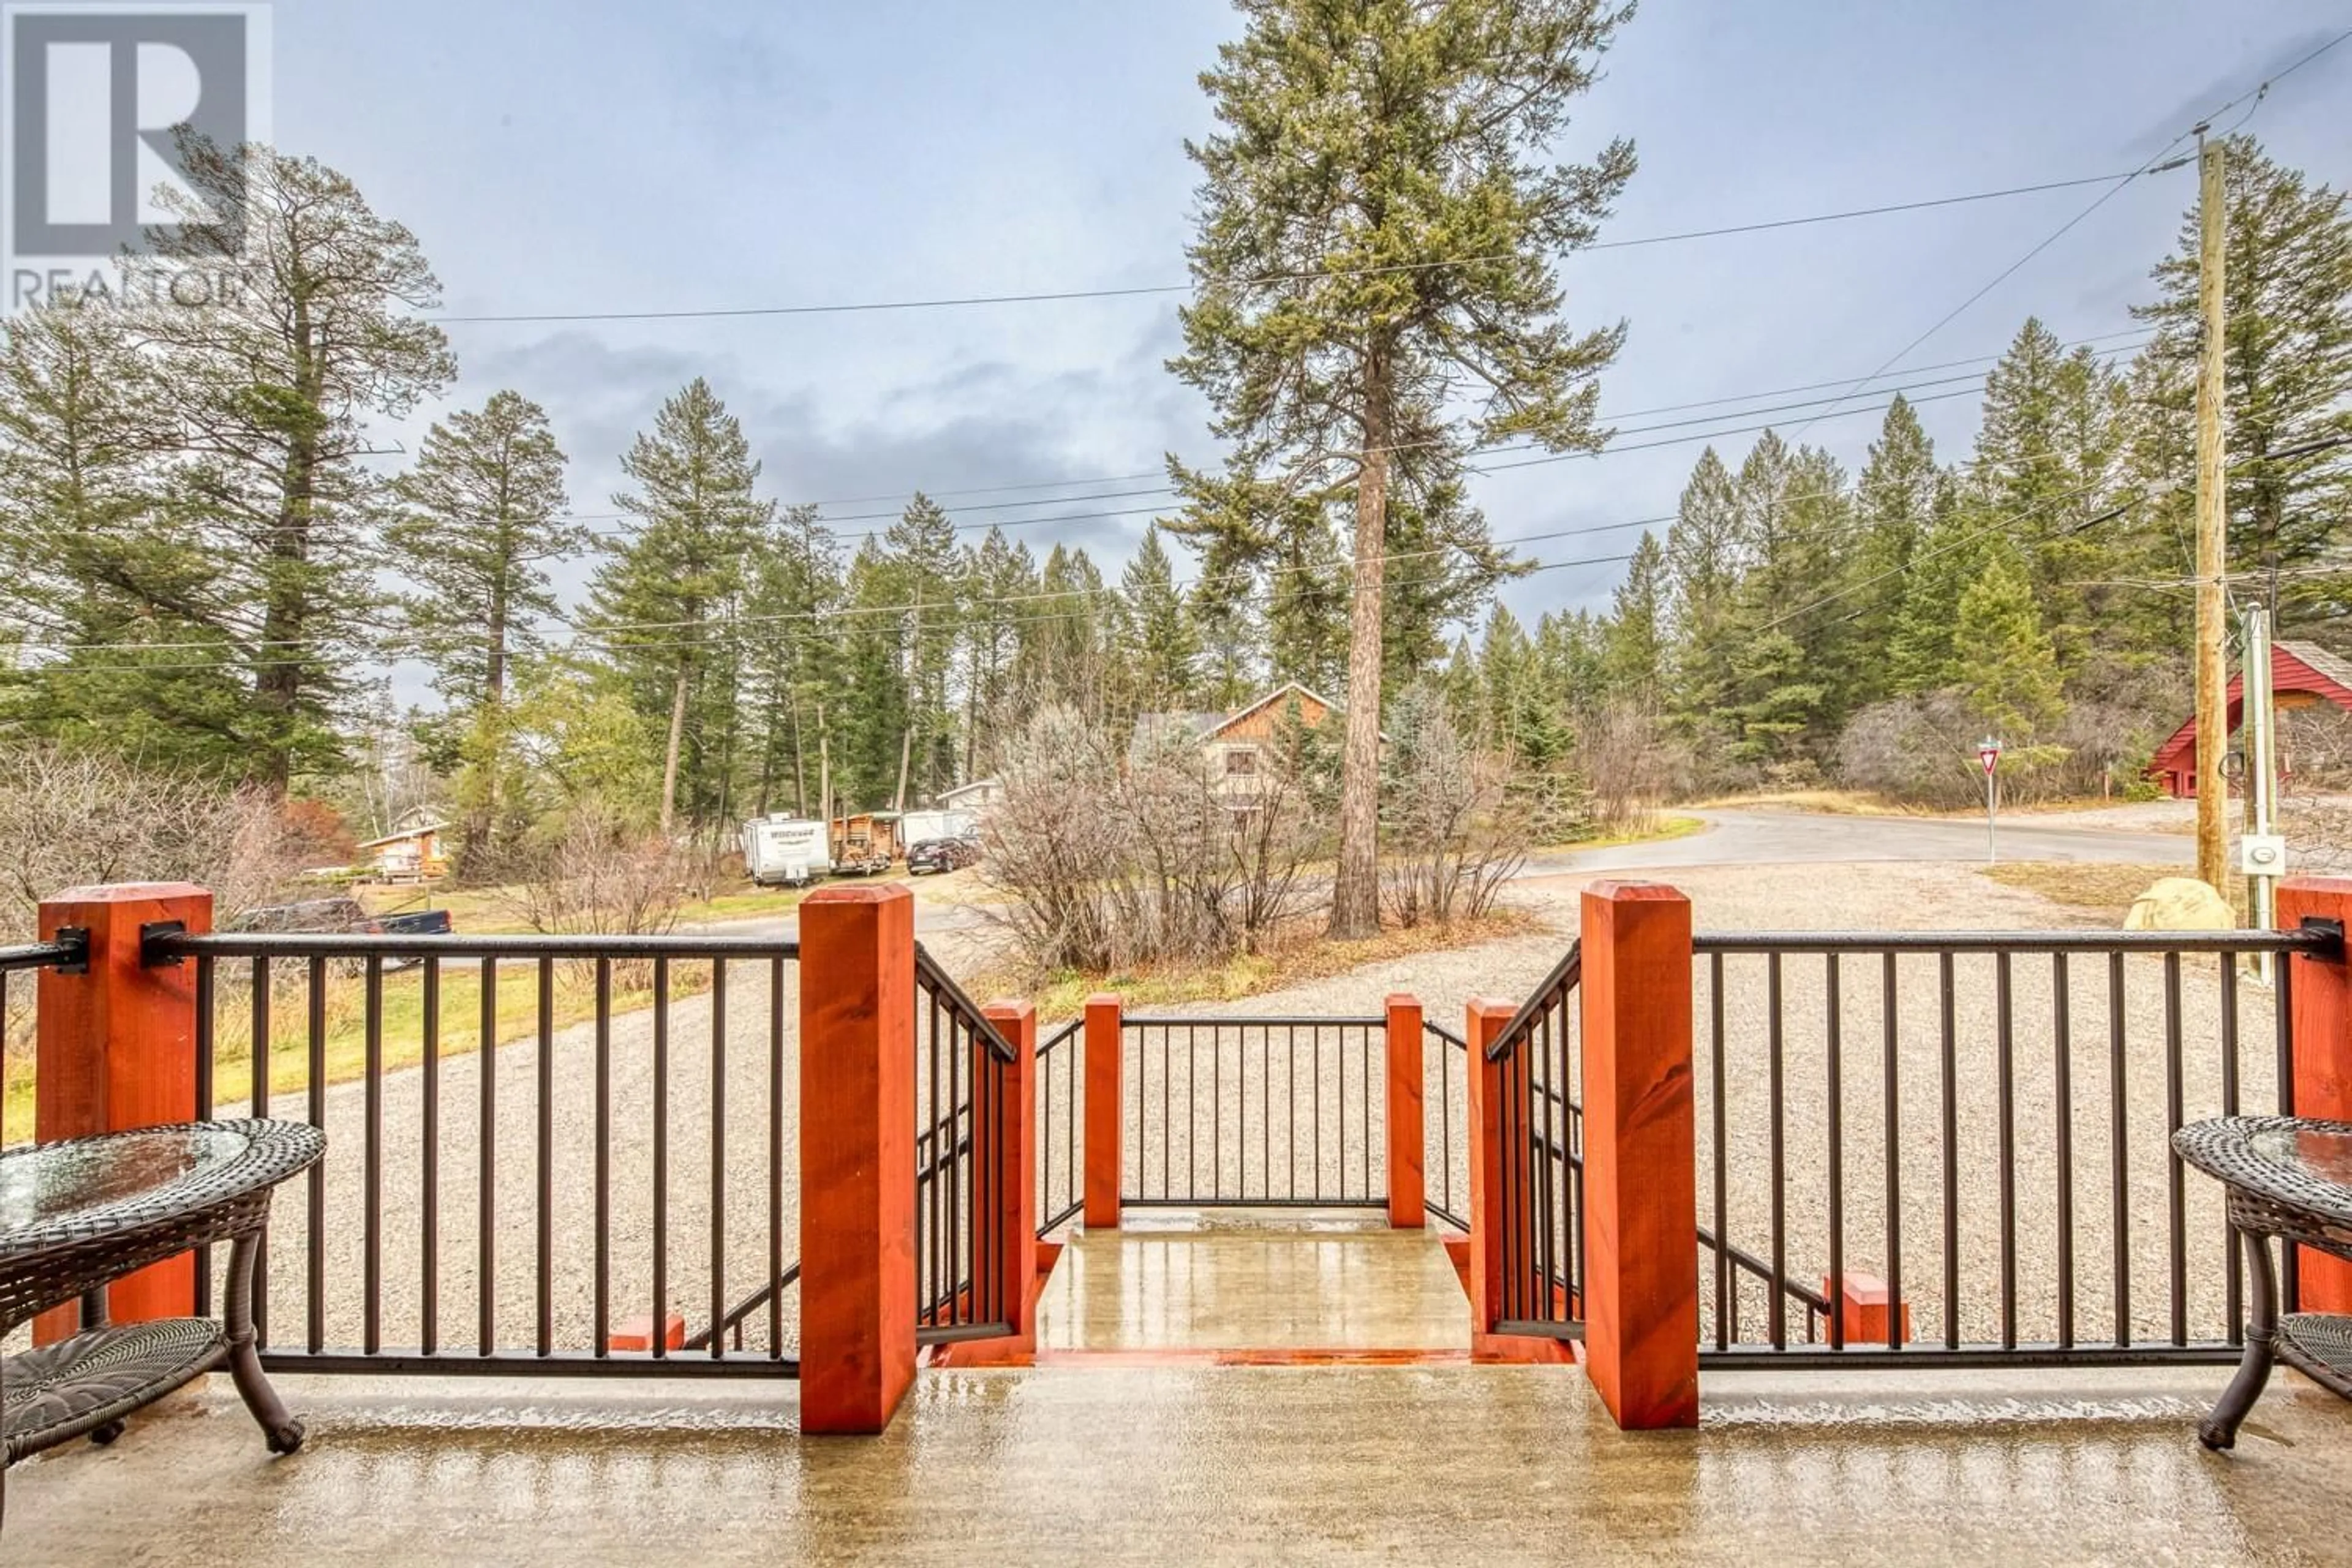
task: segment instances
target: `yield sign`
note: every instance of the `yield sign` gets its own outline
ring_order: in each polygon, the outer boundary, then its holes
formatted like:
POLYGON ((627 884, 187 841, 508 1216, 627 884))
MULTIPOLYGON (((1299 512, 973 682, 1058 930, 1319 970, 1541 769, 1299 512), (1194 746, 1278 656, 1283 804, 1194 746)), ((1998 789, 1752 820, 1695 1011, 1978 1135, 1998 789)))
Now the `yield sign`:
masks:
POLYGON ((1996 773, 2002 752, 2002 747, 1997 742, 1988 742, 1979 746, 1979 756, 1985 773, 1990 777, 1996 773))

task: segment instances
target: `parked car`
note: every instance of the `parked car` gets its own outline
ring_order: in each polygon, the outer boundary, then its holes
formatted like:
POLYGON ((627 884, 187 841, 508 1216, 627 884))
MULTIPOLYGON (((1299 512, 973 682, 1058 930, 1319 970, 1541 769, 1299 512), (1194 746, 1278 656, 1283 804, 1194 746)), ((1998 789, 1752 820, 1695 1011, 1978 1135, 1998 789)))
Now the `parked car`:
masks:
MULTIPOLYGON (((333 898, 250 910, 232 919, 224 929, 237 932, 301 934, 374 934, 402 936, 448 935, 453 930, 450 912, 444 908, 372 916, 355 899, 333 898)), ((395 969, 406 967, 416 960, 395 957, 386 966, 395 969)))
POLYGON ((909 875, 950 872, 974 864, 982 858, 982 850, 976 839, 960 837, 928 839, 915 844, 908 852, 908 868, 909 875))
MULTIPOLYGON (((226 931, 251 933, 315 933, 334 934, 379 931, 384 928, 353 898, 332 898, 248 910, 226 921, 226 931)), ((442 915, 446 930, 446 911, 439 911, 442 915)))

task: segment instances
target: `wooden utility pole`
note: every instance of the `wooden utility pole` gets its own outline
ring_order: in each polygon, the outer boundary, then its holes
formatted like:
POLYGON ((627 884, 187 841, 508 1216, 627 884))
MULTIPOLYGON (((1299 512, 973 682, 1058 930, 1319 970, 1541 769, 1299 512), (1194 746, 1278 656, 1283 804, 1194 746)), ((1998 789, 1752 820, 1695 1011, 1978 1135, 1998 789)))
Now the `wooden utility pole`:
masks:
POLYGON ((2201 233, 2200 261, 2201 347, 2197 398, 2197 535, 2195 657, 2197 711, 2198 872, 2200 880, 2227 894, 2226 786, 2221 767, 2228 742, 2224 639, 2227 503, 2223 434, 2225 227, 2222 145, 2206 142, 2202 126, 2199 127, 2201 233))

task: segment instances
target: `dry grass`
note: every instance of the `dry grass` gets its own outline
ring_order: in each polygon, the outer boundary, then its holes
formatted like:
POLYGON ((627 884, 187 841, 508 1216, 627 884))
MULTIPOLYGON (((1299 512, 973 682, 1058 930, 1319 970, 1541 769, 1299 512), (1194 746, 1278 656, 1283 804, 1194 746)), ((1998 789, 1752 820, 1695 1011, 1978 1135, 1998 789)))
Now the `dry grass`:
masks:
MULTIPOLYGON (((360 1079, 366 1070, 366 982, 355 965, 337 962, 324 967, 324 1080, 331 1085, 360 1079)), ((247 965, 224 961, 215 1015, 215 1100, 219 1104, 239 1104, 248 1098, 253 1079, 251 987, 242 980, 247 965)), ((280 963, 271 986, 268 1051, 270 1089, 275 1095, 300 1092, 309 1087, 308 984, 301 965, 280 963)), ((418 968, 385 973, 382 980, 380 1039, 383 1068, 393 1072, 422 1062, 425 1008, 423 970, 418 968)), ((438 1055, 444 1059, 469 1055, 480 1047, 481 984, 478 964, 445 963, 439 977, 438 1055)), ((534 1037, 540 1027, 536 965, 514 962, 500 967, 495 992, 494 1043, 501 1045, 534 1037)), ((32 1136, 36 1078, 31 1043, 28 1037, 10 1041, 5 1082, 0 1082, 0 1146, 32 1136)), ((561 961, 552 966, 552 1007, 546 1026, 551 1032, 586 1021, 596 1014, 593 966, 561 961)), ((614 1016, 652 1005, 650 976, 635 973, 642 965, 615 964, 611 1005, 614 1016)), ((709 969, 699 965, 674 965, 669 983, 673 998, 708 990, 709 969)), ((31 1008, 11 1017, 29 1037, 31 1008)))
POLYGON ((1320 935, 1319 922, 1302 927, 1276 950, 1211 963, 1160 963, 1118 973, 1096 974, 1062 972, 1036 984, 1009 967, 982 973, 972 988, 976 994, 1033 996, 1042 1018, 1065 1018, 1078 1016, 1087 996, 1103 992, 1118 992, 1132 1008, 1234 1001, 1345 973, 1359 967, 1432 952, 1455 951, 1534 934, 1550 928, 1534 910, 1500 904, 1485 916, 1448 925, 1384 930, 1379 936, 1357 942, 1334 942, 1320 935))
POLYGON ((1695 836, 1706 830, 1709 825, 1703 819, 1690 816, 1669 816, 1657 819, 1652 826, 1642 830, 1596 838, 1579 840, 1545 847, 1541 853, 1576 852, 1670 841, 1695 836))
POLYGON ((1811 789, 1743 794, 1691 803, 1696 809, 1779 807, 1831 815, 1876 816, 1910 816, 1937 815, 1929 811, 1892 802, 1871 793, 1852 790, 1811 789))
MULTIPOLYGON (((378 916, 429 910, 447 910, 457 934, 527 934, 530 929, 520 915, 520 899, 509 890, 493 888, 451 889, 378 886, 356 888, 352 893, 371 913, 378 916)), ((745 885, 706 900, 683 902, 677 910, 680 924, 694 924, 779 917, 792 912, 805 895, 805 889, 764 889, 745 885)))
MULTIPOLYGON (((2084 862, 2015 862, 1980 868, 1980 874, 2002 885, 2036 893, 2064 908, 2097 917, 2103 922, 2119 929, 2133 902, 2158 879, 2190 875, 2179 867, 2084 862)), ((2227 894, 2243 917, 2245 892, 2242 879, 2233 877, 2227 894)))

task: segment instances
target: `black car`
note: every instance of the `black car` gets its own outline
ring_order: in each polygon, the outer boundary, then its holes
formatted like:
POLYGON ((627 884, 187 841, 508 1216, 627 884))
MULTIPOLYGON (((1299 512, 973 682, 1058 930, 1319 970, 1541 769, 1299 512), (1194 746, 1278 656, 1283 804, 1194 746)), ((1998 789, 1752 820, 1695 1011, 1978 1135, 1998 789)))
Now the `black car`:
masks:
POLYGON ((909 875, 950 872, 975 863, 981 858, 981 848, 976 841, 962 837, 930 839, 917 843, 908 851, 908 868, 909 875))

